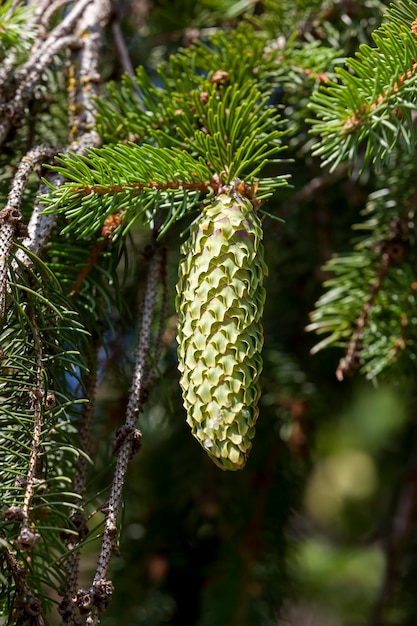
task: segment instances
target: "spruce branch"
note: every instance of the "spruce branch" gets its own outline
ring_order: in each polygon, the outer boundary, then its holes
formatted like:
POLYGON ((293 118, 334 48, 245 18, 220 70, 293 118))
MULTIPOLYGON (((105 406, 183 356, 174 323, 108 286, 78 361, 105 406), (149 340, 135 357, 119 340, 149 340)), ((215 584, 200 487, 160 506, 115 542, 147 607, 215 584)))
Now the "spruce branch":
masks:
MULTIPOLYGON (((78 27, 79 34, 82 32, 81 45, 74 61, 73 89, 74 107, 72 112, 71 133, 71 149, 73 153, 82 153, 89 147, 100 145, 100 139, 96 132, 89 127, 94 123, 95 110, 93 106, 93 99, 97 92, 97 81, 101 40, 105 23, 109 19, 110 7, 107 3, 93 3, 83 21, 78 27)), ((28 226, 28 238, 22 243, 35 254, 39 255, 45 246, 56 223, 56 214, 46 214, 41 200, 51 185, 56 189, 63 184, 64 178, 54 171, 47 175, 48 185, 44 182, 40 185, 28 226)), ((73 23, 74 13, 69 13, 68 18, 72 16, 65 26, 61 25, 65 32, 73 23)), ((78 6, 75 18, 79 15, 80 7, 78 6)))
POLYGON ((347 69, 335 68, 339 82, 334 81, 322 87, 312 98, 311 108, 317 117, 312 120, 313 132, 321 136, 321 141, 313 154, 321 156, 325 165, 330 164, 333 170, 344 160, 352 161, 357 157, 360 147, 365 144, 365 162, 374 161, 380 164, 388 159, 393 147, 399 142, 408 152, 413 153, 416 140, 414 114, 416 103, 417 65, 417 40, 415 27, 417 12, 415 3, 410 0, 405 0, 387 9, 387 22, 373 33, 375 48, 362 44, 356 56, 347 60, 347 69))
MULTIPOLYGON (((0 338, 3 350, 1 369, 2 431, 5 435, 1 443, 2 459, 13 470, 4 475, 3 498, 9 512, 27 510, 30 526, 23 528, 17 540, 20 547, 29 545, 38 533, 41 537, 31 555, 31 586, 39 590, 38 596, 44 598, 47 586, 56 589, 57 581, 63 583, 62 555, 67 549, 61 539, 62 533, 76 535, 70 514, 80 499, 78 494, 68 490, 68 480, 81 453, 73 444, 75 406, 80 400, 67 385, 76 381, 83 387, 86 345, 82 346, 84 329, 73 317, 72 307, 57 287, 56 279, 36 256, 43 251, 56 223, 56 215, 44 215, 39 200, 41 186, 30 218, 26 249, 9 249, 8 263, 11 274, 10 295, 11 302, 0 338), (44 420, 39 419, 40 400, 28 404, 28 399, 40 385, 38 361, 34 352, 33 337, 40 331, 43 363, 42 373, 48 386, 42 407, 44 420), (31 450, 29 480, 18 478, 25 473, 20 469, 26 452, 31 450), (43 509, 48 511, 48 523, 42 522, 43 509), (43 493, 37 481, 42 479, 47 490, 43 493), (23 489, 23 505, 19 505, 17 498, 23 489), (35 431, 30 427, 35 418, 35 431), (33 496, 36 484, 36 501, 33 496)), ((17 75, 15 93, 29 97, 25 85, 35 89, 36 73, 46 69, 41 64, 55 57, 55 52, 63 46, 67 37, 77 40, 78 56, 74 61, 76 68, 74 76, 79 85, 76 89, 81 93, 77 113, 80 117, 79 132, 72 145, 73 150, 84 150, 86 146, 99 145, 99 135, 86 125, 92 123, 91 100, 97 88, 99 52, 104 23, 110 12, 108 3, 84 1, 68 13, 68 18, 45 38, 34 44, 32 57, 17 75), (40 65, 32 65, 38 58, 40 65)), ((7 537, 15 533, 6 519, 3 525, 7 537)), ((51 177, 57 187, 62 181, 60 176, 52 172, 51 177)), ((26 164, 22 161, 18 173, 26 164)), ((81 537, 79 528, 77 538, 81 537)))
MULTIPOLYGON (((91 101, 97 89, 96 85, 97 81, 100 43, 100 31, 96 26, 104 23, 106 14, 104 5, 93 5, 84 21, 77 26, 79 33, 84 33, 81 41, 80 50, 77 55, 75 72, 73 81, 75 92, 81 95, 76 102, 76 111, 73 122, 72 127, 76 129, 76 135, 72 135, 72 149, 76 151, 83 151, 87 145, 98 145, 99 139, 96 133, 92 132, 88 125, 93 122, 93 113, 91 109, 91 101), (88 28, 92 33, 87 36, 88 28)), ((35 254, 39 255, 47 242, 56 221, 56 216, 43 213, 40 199, 47 189, 43 183, 38 192, 28 226, 28 236, 22 244, 35 254)), ((51 33, 51 38, 56 39, 76 25, 74 21, 84 9, 86 3, 81 3, 68 15, 66 21, 51 33)), ((57 187, 63 182, 61 177, 53 173, 48 176, 52 184, 57 187)), ((29 257, 24 257, 24 252, 19 252, 21 260, 29 257)))
POLYGON ((22 5, 14 6, 13 0, 7 0, 0 5, 0 41, 2 45, 1 56, 6 56, 5 52, 15 52, 14 48, 22 43, 22 32, 28 21, 32 18, 33 12, 32 8, 22 5))
MULTIPOLYGON (((69 220, 67 231, 72 231, 83 237, 98 232, 112 213, 124 212, 124 231, 139 217, 146 223, 152 222, 156 211, 163 210, 166 215, 163 231, 197 205, 204 196, 219 193, 222 185, 228 185, 240 176, 248 186, 257 186, 257 200, 265 199, 286 182, 286 177, 262 178, 260 174, 264 167, 275 160, 282 149, 281 140, 283 133, 277 113, 268 105, 271 89, 258 76, 263 76, 268 63, 259 63, 252 50, 244 55, 242 64, 236 65, 236 53, 251 31, 245 30, 233 37, 224 35, 212 41, 213 47, 196 46, 171 58, 169 65, 161 71, 166 89, 155 88, 143 70, 138 72, 138 90, 130 78, 126 79, 126 88, 120 97, 113 91, 121 113, 116 115, 113 107, 97 102, 100 113, 99 129, 109 122, 126 118, 130 137, 136 133, 144 142, 139 145, 130 141, 89 151, 83 156, 69 155, 60 157, 54 170, 69 181, 45 198, 48 212, 64 212, 69 220), (187 61, 207 62, 204 74, 199 75, 185 67, 187 61), (220 41, 226 50, 223 59, 218 58, 220 41), (187 76, 192 76, 192 90, 184 77, 185 70, 187 76), (169 92, 174 86, 175 94, 169 92)), ((118 125, 118 138, 123 139, 126 130, 118 125)), ((263 52, 265 41, 256 44, 263 52)))
POLYGON ((398 360, 401 355, 409 353, 416 340, 416 333, 413 310, 416 300, 416 280, 414 266, 415 217, 417 202, 417 194, 414 188, 415 167, 413 162, 407 163, 398 155, 392 158, 390 174, 379 175, 386 185, 371 195, 364 213, 368 218, 363 224, 356 225, 355 229, 364 231, 365 235, 356 243, 353 252, 343 255, 335 255, 324 267, 333 276, 323 284, 327 290, 317 303, 316 309, 311 315, 312 322, 307 329, 328 335, 313 348, 312 354, 329 345, 343 347, 346 353, 337 370, 337 377, 341 380, 346 375, 353 375, 360 367, 370 379, 398 360))
MULTIPOLYGON (((109 217, 122 210, 124 214, 123 224, 130 224, 141 216, 147 224, 153 219, 157 210, 165 206, 174 213, 178 208, 180 217, 200 200, 202 191, 207 192, 216 183, 211 181, 212 175, 210 170, 201 159, 197 160, 179 149, 157 148, 147 145, 142 146, 120 144, 116 146, 105 146, 100 149, 88 150, 86 155, 69 154, 56 159, 63 164, 53 169, 71 182, 66 183, 45 198, 48 213, 65 211, 66 216, 71 220, 64 232, 71 230, 83 237, 99 232, 109 217)), ((168 221, 172 213, 167 216, 168 221)))
POLYGON ((345 375, 352 376, 360 366, 361 360, 360 356, 363 333, 374 305, 377 297, 381 290, 384 281, 391 266, 401 260, 404 253, 404 248, 406 240, 406 229, 404 223, 396 220, 389 224, 390 238, 385 241, 381 248, 381 255, 379 264, 376 269, 375 275, 375 279, 370 288, 368 298, 363 306, 356 323, 356 327, 352 335, 348 345, 346 355, 341 361, 336 371, 336 376, 339 381, 343 380, 345 375))
MULTIPOLYGON (((64 19, 45 37, 40 35, 34 43, 28 60, 13 78, 14 87, 11 93, 5 92, 6 98, 1 106, 4 113, 4 118, 0 125, 0 143, 6 139, 8 133, 13 126, 19 127, 24 117, 24 111, 39 85, 40 81, 45 70, 60 51, 67 49, 75 48, 80 50, 78 61, 79 71, 79 88, 77 96, 78 115, 86 118, 78 134, 85 130, 85 124, 91 125, 94 121, 94 116, 89 110, 89 106, 92 96, 97 95, 96 86, 99 75, 97 71, 98 58, 101 36, 101 30, 109 18, 110 6, 108 2, 100 2, 92 0, 79 0, 64 19)), ((90 145, 98 145, 97 139, 93 141, 90 145)), ((74 133, 73 138, 82 139, 74 133)))
MULTIPOLYGON (((57 41, 73 33, 75 26, 85 10, 89 5, 94 4, 94 0, 76 0, 75 4, 61 22, 47 35, 46 39, 43 37, 39 37, 33 48, 31 56, 27 64, 23 68, 20 74, 21 78, 27 76, 33 67, 39 63, 39 59, 46 54, 48 48, 55 46, 57 41)), ((38 14, 40 19, 41 14, 45 16, 46 3, 41 3, 38 14)), ((52 5, 48 2, 48 6, 52 9, 52 5)))
POLYGON ((98 130, 106 142, 124 141, 133 139, 146 141, 150 130, 161 131, 161 141, 164 137, 171 137, 169 144, 163 143, 158 145, 176 145, 188 150, 188 144, 183 142, 183 137, 177 137, 178 118, 194 112, 194 130, 207 126, 204 122, 209 107, 200 108, 198 98, 203 104, 212 92, 218 92, 220 100, 225 88, 232 85, 235 93, 242 92, 242 102, 248 92, 255 84, 263 96, 271 92, 271 76, 274 67, 273 54, 266 51, 266 37, 243 23, 233 33, 219 32, 212 35, 207 43, 197 42, 185 50, 180 51, 158 67, 158 85, 152 80, 143 67, 138 67, 135 80, 125 74, 121 85, 110 84, 107 98, 98 102, 98 130), (200 121, 201 112, 205 117, 200 121), (199 110, 193 110, 197 104, 199 110))
MULTIPOLYGON (((280 142, 283 132, 279 130, 278 114, 267 106, 269 95, 263 95, 256 86, 238 89, 234 84, 228 84, 220 94, 216 89, 211 89, 202 99, 201 92, 194 91, 190 107, 177 116, 177 132, 189 149, 199 157, 207 160, 212 171, 218 173, 225 185, 239 177, 251 183, 266 164, 274 159, 282 149, 280 142), (195 117, 199 119, 200 128, 196 128, 195 117)), ((154 136, 158 141, 161 131, 155 131, 154 136)))
POLYGON ((331 80, 336 78, 334 67, 338 65, 345 59, 340 58, 340 52, 332 47, 325 46, 322 42, 315 40, 308 42, 299 42, 296 32, 288 40, 272 42, 268 51, 275 58, 276 68, 273 74, 273 80, 276 85, 284 87, 286 95, 294 92, 299 94, 301 88, 313 80, 317 87, 321 84, 326 84, 331 80))
MULTIPOLYGON (((97 82, 100 44, 100 31, 97 25, 103 26, 107 16, 106 5, 93 3, 82 23, 77 26, 79 33, 83 33, 80 49, 75 60, 73 80, 76 104, 72 126, 73 130, 71 147, 73 151, 84 151, 86 146, 98 145, 100 141, 98 135, 88 127, 94 120, 94 111, 91 107, 92 99, 97 92, 97 82), (91 35, 86 35, 89 29, 91 35)), ((43 182, 39 187, 28 226, 27 236, 23 241, 23 245, 35 255, 39 255, 45 246, 56 223, 56 215, 43 213, 42 197, 48 189, 43 182)), ((76 12, 72 12, 67 16, 67 20, 54 30, 54 38, 58 37, 74 26, 74 19, 78 17, 83 9, 85 3, 77 6, 76 12)), ((50 173, 48 177, 51 184, 58 188, 64 180, 57 173, 50 173)), ((26 255, 23 250, 19 250, 17 256, 20 260, 30 264, 30 256, 26 255)), ((51 152, 44 155, 44 160, 55 155, 58 151, 51 148, 51 152)), ((33 149, 33 154, 41 153, 44 147, 40 146, 33 149)))
POLYGON ((76 322, 53 276, 35 257, 30 268, 24 264, 11 267, 10 296, 11 305, 6 312, 4 328, 0 334, 2 349, 2 360, 0 366, 0 391, 2 399, 0 418, 2 436, 0 445, 3 468, 1 491, 3 505, 7 507, 0 525, 2 534, 10 540, 18 551, 18 558, 24 564, 26 558, 23 553, 30 551, 31 566, 27 581, 31 588, 33 596, 45 597, 45 586, 54 587, 62 575, 61 569, 53 564, 64 549, 59 536, 68 523, 66 510, 74 499, 74 494, 68 493, 67 480, 79 452, 69 440, 77 399, 70 394, 65 377, 74 378, 81 375, 83 363, 79 348, 83 351, 83 328, 76 322), (21 523, 20 531, 15 535, 16 521, 21 523))

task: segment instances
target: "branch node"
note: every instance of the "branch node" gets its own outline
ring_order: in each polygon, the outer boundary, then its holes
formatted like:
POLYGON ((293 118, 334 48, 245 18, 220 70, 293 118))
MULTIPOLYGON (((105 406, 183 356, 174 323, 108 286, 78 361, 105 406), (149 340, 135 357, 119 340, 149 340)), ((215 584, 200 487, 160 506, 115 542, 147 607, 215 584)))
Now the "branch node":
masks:
POLYGON ((18 602, 16 614, 16 623, 22 623, 29 619, 31 624, 32 622, 31 618, 35 618, 41 616, 41 604, 39 599, 35 595, 28 591, 18 602))
POLYGON ((78 607, 81 613, 84 614, 89 612, 95 607, 99 612, 103 612, 108 606, 111 600, 114 588, 112 582, 106 579, 101 579, 96 582, 87 590, 80 589, 73 600, 78 607))
POLYGON ((140 450, 141 446, 142 434, 140 430, 132 426, 126 424, 122 426, 115 432, 113 444, 113 453, 118 454, 121 448, 125 443, 130 442, 130 455, 129 460, 140 450))
POLYGON ((40 535, 31 531, 27 527, 23 527, 21 530, 19 535, 15 541, 15 545, 17 549, 25 551, 31 551, 40 539, 40 535))

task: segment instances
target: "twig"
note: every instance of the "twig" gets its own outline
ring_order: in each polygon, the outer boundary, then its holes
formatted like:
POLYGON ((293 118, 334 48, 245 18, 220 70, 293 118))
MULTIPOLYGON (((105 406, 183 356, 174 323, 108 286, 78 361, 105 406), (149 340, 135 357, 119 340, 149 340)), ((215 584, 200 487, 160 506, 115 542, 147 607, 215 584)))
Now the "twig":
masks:
POLYGON ((39 329, 32 306, 30 306, 30 311, 31 323, 33 330, 33 339, 36 356, 36 384, 35 389, 31 391, 31 403, 34 415, 34 421, 30 454, 28 468, 25 483, 25 492, 22 507, 22 526, 18 537, 15 542, 17 548, 26 551, 32 550, 34 546, 41 537, 29 527, 29 518, 30 508, 35 486, 39 455, 41 451, 41 443, 43 419, 46 392, 43 371, 43 361, 42 342, 39 329))
MULTIPOLYGON (((57 215, 53 213, 47 214, 43 212, 44 206, 42 203, 42 197, 49 191, 49 187, 45 183, 41 183, 37 192, 33 208, 27 229, 27 237, 22 241, 22 245, 35 255, 39 256, 47 243, 52 230, 57 222, 57 215)), ((29 266, 33 263, 24 251, 18 250, 16 256, 20 261, 29 266)), ((55 174, 48 173, 47 177, 50 183, 59 186, 63 182, 61 177, 55 174)))
POLYGON ((64 6, 69 4, 73 0, 55 0, 52 2, 47 1, 47 2, 40 3, 39 8, 36 12, 36 16, 39 23, 41 27, 43 32, 46 32, 47 28, 54 13, 59 9, 64 6))
POLYGON ((115 18, 112 22, 111 26, 113 38, 120 62, 122 68, 127 74, 133 78, 135 77, 135 72, 127 50, 121 29, 119 21, 115 18))
MULTIPOLYGON (((98 133, 90 129, 94 124, 95 118, 95 107, 93 99, 98 93, 98 78, 99 54, 101 43, 102 29, 110 15, 110 5, 107 1, 93 2, 91 6, 78 27, 77 32, 82 46, 76 54, 74 62, 76 66, 74 81, 76 85, 74 89, 80 96, 73 113, 71 127, 77 131, 69 133, 71 144, 68 149, 75 153, 81 153, 90 147, 97 147, 102 143, 98 133), (80 119, 84 114, 84 121, 80 119)), ((46 244, 56 221, 56 214, 43 214, 42 196, 47 194, 50 190, 48 186, 42 183, 39 189, 32 214, 28 226, 28 237, 23 241, 23 245, 38 256, 46 244)), ((57 188, 66 181, 63 176, 52 171, 46 177, 49 183, 57 188)), ((82 6, 89 4, 85 1, 82 6)), ((22 261, 22 253, 19 257, 22 261)), ((80 10, 78 5, 78 15, 80 10)))
POLYGON ((13 126, 19 127, 24 116, 24 109, 32 97, 36 88, 40 82, 44 71, 58 52, 69 47, 76 47, 83 44, 85 46, 87 42, 81 42, 79 38, 72 32, 78 20, 89 4, 95 4, 93 0, 79 0, 64 20, 51 31, 46 39, 40 34, 33 44, 28 60, 20 70, 14 76, 15 89, 14 93, 0 108, 3 118, 0 124, 0 145, 6 138, 8 133, 13 126))
POLYGON ((154 354, 152 354, 153 364, 149 367, 143 387, 143 391, 146 392, 152 385, 156 372, 156 368, 160 358, 164 344, 164 338, 168 313, 168 303, 169 295, 168 282, 167 253, 165 247, 160 247, 161 261, 161 275, 162 297, 159 315, 159 328, 155 343, 154 354))
MULTIPOLYGON (((46 40, 40 36, 33 46, 29 60, 23 68, 25 72, 29 72, 32 65, 38 63, 38 58, 44 54, 45 49, 54 44, 54 42, 72 33, 79 19, 89 4, 94 3, 94 0, 78 0, 75 5, 65 18, 50 32, 46 40)), ((43 1, 39 13, 42 11, 45 12, 50 3, 51 2, 43 1)))
POLYGON ((135 353, 135 362, 124 426, 116 434, 114 446, 116 462, 109 500, 105 510, 104 533, 96 571, 91 587, 87 590, 79 590, 77 597, 77 603, 81 610, 89 608, 90 612, 86 623, 90 626, 94 626, 99 623, 100 614, 107 606, 110 601, 113 589, 111 581, 107 580, 108 566, 116 545, 117 522, 128 465, 133 455, 140 448, 141 440, 141 433, 136 427, 136 422, 141 408, 146 367, 151 341, 153 316, 157 292, 161 271, 161 258, 156 244, 149 262, 149 266, 143 306, 142 319, 138 343, 135 353))
POLYGON ((104 240, 98 240, 90 252, 85 265, 80 271, 76 277, 74 282, 68 291, 68 295, 71 300, 75 299, 84 283, 85 280, 92 270, 96 264, 100 256, 104 249, 105 245, 104 240))
POLYGON ((19 165, 11 186, 6 205, 0 212, 0 319, 4 310, 10 258, 12 252, 14 237, 23 237, 26 233, 23 223, 23 218, 20 209, 22 202, 24 192, 28 181, 29 176, 37 164, 53 156, 56 152, 56 148, 43 144, 29 151, 22 159, 19 165))
POLYGON ((24 111, 41 79, 42 74, 45 69, 50 63, 55 55, 63 49, 80 45, 78 39, 73 35, 69 35, 55 41, 53 45, 48 46, 45 50, 43 49, 37 65, 33 65, 30 72, 26 74, 19 84, 13 97, 10 101, 0 107, 0 111, 3 115, 3 120, 0 124, 0 144, 4 142, 8 133, 12 127, 19 127, 24 117, 24 111))
POLYGON ((389 270, 393 264, 397 263, 403 259, 405 252, 405 244, 408 233, 408 225, 406 219, 395 219, 389 225, 389 233, 387 238, 380 243, 380 262, 376 270, 376 274, 375 279, 371 285, 368 298, 363 306, 361 311, 357 319, 355 329, 350 339, 345 357, 341 359, 336 372, 336 376, 339 381, 342 381, 346 375, 351 376, 357 371, 360 366, 360 356, 363 333, 376 300, 386 278, 389 270))
POLYGON ((41 613, 41 605, 37 596, 33 594, 26 580, 26 570, 21 567, 12 552, 6 547, 3 551, 4 557, 7 563, 8 568, 12 575, 16 586, 16 595, 14 603, 14 609, 13 624, 27 623, 29 622, 36 626, 46 626, 41 613))

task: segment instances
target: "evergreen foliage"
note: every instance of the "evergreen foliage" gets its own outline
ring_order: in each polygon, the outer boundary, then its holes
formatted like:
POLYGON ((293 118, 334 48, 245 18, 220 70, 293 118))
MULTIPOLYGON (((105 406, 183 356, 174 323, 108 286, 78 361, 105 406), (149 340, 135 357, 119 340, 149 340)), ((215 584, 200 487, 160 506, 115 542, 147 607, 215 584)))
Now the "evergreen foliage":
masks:
POLYGON ((414 247, 415 202, 413 155, 415 151, 414 123, 415 101, 414 59, 416 50, 416 7, 414 2, 400 2, 387 10, 387 21, 373 35, 374 47, 362 44, 356 56, 347 61, 348 70, 336 69, 340 82, 324 86, 313 95, 311 108, 318 114, 312 129, 321 134, 321 142, 314 152, 321 155, 325 164, 332 163, 333 170, 344 160, 353 163, 374 161, 377 167, 375 182, 376 191, 371 195, 363 214, 368 219, 365 223, 356 225, 355 229, 365 230, 368 234, 356 243, 354 252, 336 256, 325 267, 333 276, 326 284, 328 291, 318 302, 310 329, 331 334, 315 347, 315 351, 329 344, 346 346, 346 357, 339 363, 338 378, 354 373, 360 366, 369 378, 374 378, 405 353, 414 362, 414 288, 415 278, 413 253, 414 247))
POLYGON ((338 374, 342 379, 345 373, 352 375, 359 367, 370 378, 374 378, 403 355, 414 361, 415 329, 415 271, 414 247, 415 191, 412 186, 416 173, 413 162, 407 162, 402 153, 391 154, 392 172, 376 176, 377 190, 370 195, 363 213, 367 221, 354 226, 355 231, 364 232, 362 238, 356 237, 354 251, 331 258, 325 268, 332 276, 324 284, 328 291, 318 301, 309 329, 320 333, 331 333, 314 348, 314 353, 328 345, 347 346, 347 354, 340 364, 338 374))
POLYGON ((138 19, 139 4, 119 6, 120 16, 105 0, 79 0, 62 4, 39 0, 27 6, 7 0, 0 8, 0 393, 0 614, 5 624, 113 624, 190 626, 325 623, 414 623, 417 609, 410 582, 415 564, 415 547, 407 540, 415 517, 415 428, 413 421, 416 329, 415 182, 416 2, 401 0, 387 8, 378 0, 345 3, 208 0, 152 3, 146 20, 138 19), (359 371, 372 381, 387 383, 373 392, 342 381, 359 371), (186 418, 198 440, 221 469, 242 469, 253 442, 251 455, 243 472, 220 472, 189 435, 186 418), (312 336, 303 332, 315 298, 319 297, 307 329, 325 337, 308 354, 312 336), (145 63, 132 72, 128 53, 145 63), (337 347, 340 363, 336 366, 328 346, 337 347), (266 287, 265 343, 261 326, 266 287), (174 336, 178 325, 179 369, 174 336), (181 407, 180 384, 187 412, 181 407))
POLYGON ((370 159, 379 163, 390 158, 390 153, 397 142, 411 154, 414 149, 415 142, 413 113, 415 109, 416 77, 415 59, 417 51, 417 11, 415 3, 407 1, 393 5, 387 12, 387 22, 373 33, 374 47, 362 43, 356 55, 348 60, 345 68, 335 69, 339 80, 323 88, 312 98, 312 107, 318 118, 314 123, 314 130, 322 136, 321 145, 314 153, 323 156, 323 164, 331 164, 333 169, 344 159, 352 161, 358 158, 359 146, 367 144, 363 158, 367 163, 370 159))
MULTIPOLYGON (((73 492, 70 477, 74 465, 83 453, 76 444, 74 423, 82 397, 82 386, 76 395, 69 387, 67 378, 71 378, 73 387, 82 385, 83 371, 87 370, 86 357, 89 350, 84 329, 51 270, 33 256, 34 268, 28 271, 19 259, 11 270, 6 307, 0 341, 2 348, 0 393, 1 397, 1 458, 5 469, 0 489, 3 514, 0 533, 23 554, 32 552, 31 567, 24 572, 24 580, 28 586, 26 603, 35 605, 34 611, 39 612, 38 600, 33 591, 43 585, 56 590, 66 580, 59 560, 63 557, 62 532, 76 532, 68 527, 68 516, 70 511, 77 508, 79 496, 73 492), (25 471, 25 460, 29 464, 25 471)), ((2 579, 1 596, 8 599, 11 612, 9 617, 10 623, 19 623, 27 611, 27 607, 15 605, 14 595, 21 565, 14 561, 6 543, 2 558, 6 574, 2 579)))
POLYGON ((14 0, 7 0, 0 6, 0 37, 1 45, 0 52, 2 61, 5 61, 6 55, 12 52, 14 55, 19 52, 22 59, 24 52, 28 52, 30 44, 36 38, 36 27, 29 29, 25 28, 33 19, 33 8, 21 5, 15 6, 14 0))

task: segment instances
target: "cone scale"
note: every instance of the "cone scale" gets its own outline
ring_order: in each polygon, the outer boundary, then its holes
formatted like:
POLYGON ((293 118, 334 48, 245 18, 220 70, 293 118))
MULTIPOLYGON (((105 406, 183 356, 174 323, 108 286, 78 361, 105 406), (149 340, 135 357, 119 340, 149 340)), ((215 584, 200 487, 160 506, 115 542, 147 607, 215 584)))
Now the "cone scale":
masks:
POLYGON ((263 257, 262 226, 250 200, 238 192, 219 194, 213 202, 205 207, 198 221, 193 225, 189 239, 182 248, 184 257, 180 264, 177 288, 178 332, 177 336, 180 379, 187 419, 193 434, 216 464, 224 470, 238 470, 244 466, 252 444, 258 412, 257 404, 260 393, 258 381, 262 366, 261 351, 263 343, 263 334, 261 322, 265 298, 263 280, 267 270, 263 257))

